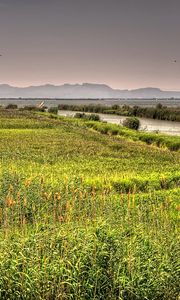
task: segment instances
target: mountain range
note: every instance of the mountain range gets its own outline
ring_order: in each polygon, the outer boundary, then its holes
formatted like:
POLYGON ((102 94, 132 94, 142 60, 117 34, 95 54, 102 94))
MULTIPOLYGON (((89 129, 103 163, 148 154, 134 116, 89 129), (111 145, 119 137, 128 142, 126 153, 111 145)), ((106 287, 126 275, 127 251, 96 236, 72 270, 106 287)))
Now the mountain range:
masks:
POLYGON ((86 98, 84 99, 93 98, 144 98, 148 99, 157 98, 180 98, 180 91, 164 91, 158 88, 153 88, 151 87, 128 90, 113 89, 107 85, 103 84, 84 83, 82 84, 72 84, 54 85, 48 84, 37 86, 21 87, 17 87, 11 86, 7 84, 0 84, 0 98, 62 98, 66 99, 86 98))

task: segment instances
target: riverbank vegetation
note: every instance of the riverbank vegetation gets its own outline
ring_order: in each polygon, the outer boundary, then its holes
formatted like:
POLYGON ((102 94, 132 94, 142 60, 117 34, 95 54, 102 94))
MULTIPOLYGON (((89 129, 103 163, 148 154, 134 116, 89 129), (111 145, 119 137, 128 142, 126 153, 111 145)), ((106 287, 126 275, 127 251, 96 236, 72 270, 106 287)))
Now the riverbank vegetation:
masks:
POLYGON ((95 113, 116 114, 114 115, 129 116, 142 117, 147 118, 163 120, 175 121, 180 122, 180 108, 176 107, 177 108, 172 108, 164 106, 160 103, 153 107, 149 107, 131 106, 125 105, 121 106, 117 105, 108 106, 98 105, 74 105, 62 104, 58 105, 58 109, 61 110, 67 110, 78 111, 95 113))
MULTIPOLYGON (((87 300, 91 299, 138 300, 177 300, 179 296, 179 213, 180 174, 179 169, 180 157, 178 151, 170 151, 167 146, 161 147, 148 145, 140 140, 140 133, 120 126, 82 119, 59 117, 53 114, 28 111, 9 110, 0 110, 0 187, 0 299, 64 299, 87 300)), ((172 141, 173 137, 167 137, 167 141, 172 141)), ((175 137, 177 144, 179 138, 175 137)))
POLYGON ((131 129, 138 130, 140 125, 140 122, 138 118, 134 117, 129 117, 124 120, 122 125, 126 127, 131 129))
MULTIPOLYGON (((180 107, 171 107, 163 106, 160 102, 154 107, 145 107, 134 105, 136 106, 121 105, 123 106, 117 105, 108 106, 100 105, 96 105, 91 104, 87 105, 78 105, 64 104, 60 104, 55 107, 51 107, 47 108, 45 105, 40 107, 32 105, 26 106, 19 108, 20 110, 37 111, 44 112, 48 110, 49 113, 57 114, 59 110, 69 110, 82 112, 97 113, 112 114, 130 117, 134 117, 147 118, 162 120, 173 121, 180 122, 180 107)), ((18 106, 15 104, 9 104, 4 108, 9 109, 18 109, 18 106)))
POLYGON ((157 146, 158 147, 162 148, 166 148, 172 151, 179 151, 180 147, 180 138, 177 136, 170 136, 157 133, 149 133, 141 131, 137 131, 131 130, 115 124, 106 123, 102 122, 96 123, 98 122, 91 122, 93 121, 84 123, 84 126, 91 128, 96 131, 100 132, 102 134, 112 135, 121 137, 128 138, 134 141, 141 141, 149 145, 157 146))
POLYGON ((91 114, 79 113, 79 112, 75 114, 74 117, 75 118, 79 118, 84 120, 95 121, 100 121, 100 118, 98 114, 91 114))

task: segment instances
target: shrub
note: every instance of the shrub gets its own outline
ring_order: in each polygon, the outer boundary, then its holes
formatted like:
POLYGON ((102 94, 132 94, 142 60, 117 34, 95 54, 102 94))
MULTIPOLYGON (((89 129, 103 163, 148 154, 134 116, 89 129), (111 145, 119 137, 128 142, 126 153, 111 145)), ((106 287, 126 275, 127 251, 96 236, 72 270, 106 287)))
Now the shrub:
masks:
POLYGON ((85 118, 86 114, 85 116, 85 113, 81 113, 77 112, 74 116, 74 118, 85 118))
POLYGON ((123 126, 124 126, 131 129, 138 130, 140 125, 140 122, 138 118, 134 117, 130 117, 126 118, 123 122, 123 126))
POLYGON ((19 107, 15 104, 9 104, 4 108, 9 109, 17 109, 19 107))
POLYGON ((37 110, 36 106, 32 105, 28 105, 30 106, 24 106, 23 108, 24 110, 33 111, 37 110))
POLYGON ((140 135, 139 139, 144 142, 150 145, 151 144, 155 143, 155 135, 154 135, 150 133, 144 133, 140 135))
POLYGON ((91 121, 100 121, 100 119, 99 115, 95 114, 88 114, 77 112, 74 116, 74 118, 80 118, 91 121))
POLYGON ((164 106, 160 103, 159 103, 156 105, 156 109, 162 109, 163 107, 164 106))
POLYGON ((56 114, 57 116, 58 112, 58 107, 50 107, 48 110, 49 113, 56 114))
POLYGON ((87 116, 88 118, 88 120, 95 121, 100 121, 100 119, 99 115, 95 114, 91 114, 87 116))
POLYGON ((37 107, 33 105, 28 105, 30 106, 25 106, 22 108, 20 108, 20 110, 35 111, 41 112, 45 112, 46 107, 45 106, 43 107, 37 107))

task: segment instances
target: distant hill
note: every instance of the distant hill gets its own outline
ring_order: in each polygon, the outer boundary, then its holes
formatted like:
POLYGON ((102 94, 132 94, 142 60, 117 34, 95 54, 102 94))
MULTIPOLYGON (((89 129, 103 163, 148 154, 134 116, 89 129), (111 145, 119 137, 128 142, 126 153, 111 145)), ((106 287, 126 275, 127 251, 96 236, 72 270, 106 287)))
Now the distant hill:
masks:
POLYGON ((113 89, 107 85, 101 84, 84 83, 82 84, 72 84, 56 85, 52 85, 48 84, 39 86, 19 87, 14 87, 7 84, 0 84, 0 98, 61 98, 120 98, 169 98, 173 97, 176 98, 180 98, 180 91, 164 91, 160 89, 156 88, 142 88, 131 90, 125 90, 113 89))

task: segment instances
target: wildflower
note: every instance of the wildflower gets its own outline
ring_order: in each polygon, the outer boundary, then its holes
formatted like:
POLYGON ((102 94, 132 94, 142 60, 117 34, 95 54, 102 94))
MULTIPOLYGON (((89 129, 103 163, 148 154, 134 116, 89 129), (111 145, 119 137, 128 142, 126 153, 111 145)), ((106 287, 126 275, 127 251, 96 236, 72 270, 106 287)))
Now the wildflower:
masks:
POLYGON ((6 197, 6 205, 9 207, 11 207, 15 205, 16 203, 13 199, 12 197, 6 197))
POLYGON ((60 223, 64 222, 64 218, 61 214, 59 217, 58 215, 58 219, 60 223))
POLYGON ((177 209, 180 213, 180 204, 178 207, 177 205, 177 209))
POLYGON ((60 200, 61 198, 61 197, 60 193, 56 192, 54 195, 54 200, 60 200))
POLYGON ((31 180, 29 179, 27 179, 24 184, 25 184, 25 187, 29 187, 31 183, 31 180))

